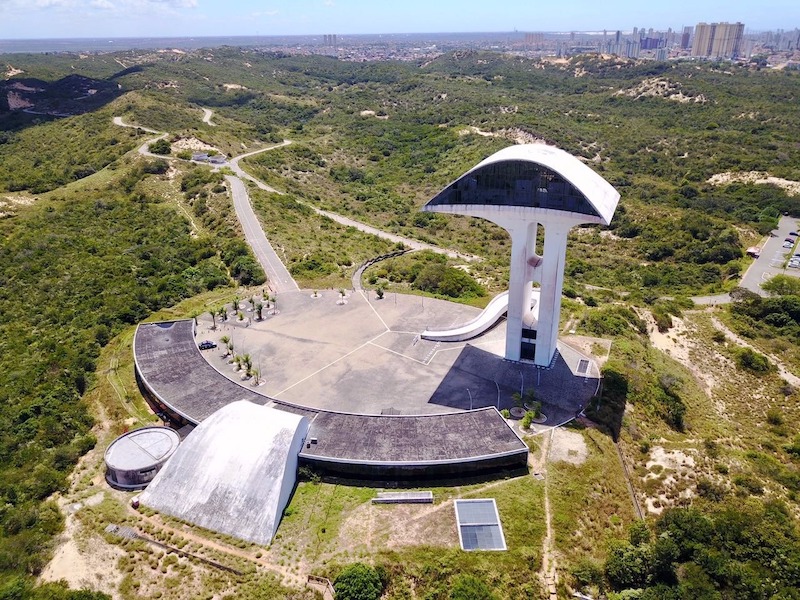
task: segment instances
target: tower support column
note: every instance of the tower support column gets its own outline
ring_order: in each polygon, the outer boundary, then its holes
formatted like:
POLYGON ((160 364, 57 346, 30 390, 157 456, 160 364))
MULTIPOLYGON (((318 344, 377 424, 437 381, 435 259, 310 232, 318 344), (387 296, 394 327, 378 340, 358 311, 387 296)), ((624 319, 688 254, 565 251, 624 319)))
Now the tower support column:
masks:
POLYGON ((548 366, 556 350, 559 327, 559 321, 568 233, 573 223, 552 222, 545 224, 543 261, 541 270, 539 316, 537 327, 536 354, 534 363, 539 366, 548 366))
POLYGON ((512 237, 512 245, 506 330, 506 343, 505 358, 514 361, 519 361, 521 357, 521 347, 523 319, 530 307, 531 297, 529 278, 530 269, 527 258, 535 252, 536 223, 522 222, 513 226, 505 225, 512 237))

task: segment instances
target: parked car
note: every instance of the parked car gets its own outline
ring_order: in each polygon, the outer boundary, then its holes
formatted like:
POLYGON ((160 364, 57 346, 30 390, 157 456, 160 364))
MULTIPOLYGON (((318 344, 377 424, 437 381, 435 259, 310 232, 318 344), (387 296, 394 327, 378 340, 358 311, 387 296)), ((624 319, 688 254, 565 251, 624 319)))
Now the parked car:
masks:
POLYGON ((792 231, 787 235, 792 236, 798 236, 798 233, 796 231, 792 231))
POLYGON ((794 239, 790 237, 786 237, 784 241, 786 242, 790 242, 794 243, 794 239))
POLYGON ((217 345, 214 341, 206 340, 201 342, 198 346, 200 350, 205 350, 212 349, 217 347, 217 345))
POLYGON ((783 248, 792 248, 794 244, 793 242, 789 241, 785 241, 783 244, 783 248))

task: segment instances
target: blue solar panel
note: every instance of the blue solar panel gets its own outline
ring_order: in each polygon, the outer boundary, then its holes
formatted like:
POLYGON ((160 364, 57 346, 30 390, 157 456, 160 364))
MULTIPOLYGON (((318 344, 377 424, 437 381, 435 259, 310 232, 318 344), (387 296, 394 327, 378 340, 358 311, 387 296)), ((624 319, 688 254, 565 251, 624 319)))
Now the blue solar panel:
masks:
POLYGON ((459 500, 455 501, 455 507, 462 549, 467 550, 507 550, 502 529, 494 500, 489 498, 483 500, 459 500))

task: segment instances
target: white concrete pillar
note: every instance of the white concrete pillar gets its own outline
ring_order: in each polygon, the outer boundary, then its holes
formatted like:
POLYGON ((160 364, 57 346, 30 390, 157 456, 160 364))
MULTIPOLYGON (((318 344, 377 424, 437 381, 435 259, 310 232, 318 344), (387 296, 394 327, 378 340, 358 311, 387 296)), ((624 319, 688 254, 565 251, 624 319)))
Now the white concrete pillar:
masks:
POLYGON ((523 318, 530 305, 530 292, 526 292, 528 274, 529 238, 530 223, 522 222, 512 227, 506 226, 511 236, 512 245, 506 330, 506 343, 505 358, 514 361, 519 361, 521 356, 521 341, 523 318))
POLYGON ((568 233, 573 224, 566 222, 552 222, 544 225, 544 248, 543 261, 541 270, 539 316, 537 332, 535 364, 541 366, 548 366, 556 350, 556 346, 559 330, 559 320, 568 233))
POLYGON ((528 222, 527 243, 528 254, 526 260, 525 283, 524 287, 525 293, 525 311, 529 310, 531 305, 532 289, 532 281, 538 281, 540 267, 537 258, 536 251, 538 222, 528 222))

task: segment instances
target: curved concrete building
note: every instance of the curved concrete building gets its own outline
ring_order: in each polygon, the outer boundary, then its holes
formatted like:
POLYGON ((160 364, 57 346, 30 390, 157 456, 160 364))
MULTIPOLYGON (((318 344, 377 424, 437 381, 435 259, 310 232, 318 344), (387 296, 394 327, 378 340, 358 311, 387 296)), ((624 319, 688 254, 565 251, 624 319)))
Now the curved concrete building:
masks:
POLYGON ((550 365, 556 351, 567 237, 570 229, 576 225, 589 223, 609 225, 621 196, 608 182, 577 158, 560 149, 542 144, 508 146, 484 160, 440 192, 423 207, 424 211, 474 216, 492 221, 508 231, 512 240, 511 268, 509 285, 505 358, 513 361, 530 360, 541 367, 550 365), (537 320, 530 315, 533 281, 540 283, 537 320), (541 256, 536 253, 538 224, 544 228, 543 252, 541 256))
POLYGON ((298 456, 309 427, 308 421, 305 417, 261 406, 242 400, 224 406, 200 424, 184 441, 167 465, 161 470, 140 497, 143 505, 203 527, 262 545, 269 544, 274 536, 295 484, 298 456))

